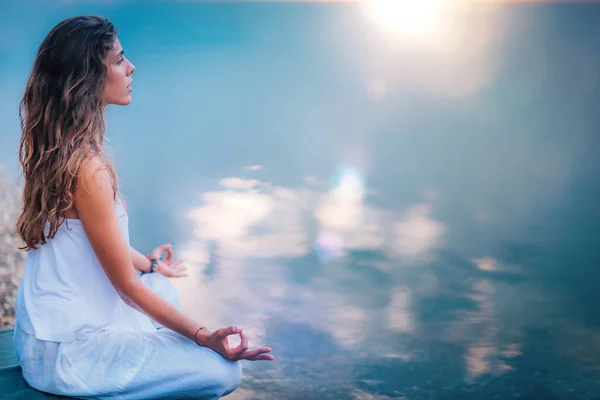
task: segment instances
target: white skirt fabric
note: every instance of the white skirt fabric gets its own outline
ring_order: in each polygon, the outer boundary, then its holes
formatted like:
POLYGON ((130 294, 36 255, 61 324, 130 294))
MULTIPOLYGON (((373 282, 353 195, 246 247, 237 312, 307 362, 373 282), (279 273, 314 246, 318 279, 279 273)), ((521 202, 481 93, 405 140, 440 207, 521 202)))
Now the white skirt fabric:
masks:
MULTIPOLYGON (((171 330, 162 327, 153 321, 158 330, 151 332, 130 330, 117 327, 107 328, 89 338, 67 342, 53 342, 40 340, 24 332, 16 321, 14 332, 14 345, 16 356, 22 368, 23 376, 29 385, 38 390, 58 395, 80 398, 101 399, 217 399, 230 393, 240 385, 242 375, 240 362, 229 361, 210 349, 196 345, 193 341, 171 330)), ((182 310, 176 291, 167 278, 159 274, 146 274, 141 277, 143 282, 161 296, 182 310)))

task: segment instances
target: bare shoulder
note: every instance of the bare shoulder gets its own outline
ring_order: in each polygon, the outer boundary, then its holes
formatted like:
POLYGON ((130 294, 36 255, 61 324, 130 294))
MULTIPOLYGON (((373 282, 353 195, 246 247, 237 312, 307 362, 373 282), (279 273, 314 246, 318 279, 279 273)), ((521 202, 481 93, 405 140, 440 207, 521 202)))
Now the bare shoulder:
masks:
POLYGON ((90 155, 84 159, 79 168, 77 175, 77 182, 75 190, 77 197, 91 194, 91 192, 96 192, 98 195, 98 191, 102 192, 109 189, 112 193, 112 187, 108 171, 104 163, 96 156, 90 155))
POLYGON ((96 156, 88 156, 80 165, 77 175, 77 181, 75 189, 75 204, 77 211, 81 218, 82 210, 91 207, 95 209, 108 207, 112 209, 114 195, 109 172, 103 161, 96 156))
POLYGON ((77 175, 78 181, 81 181, 83 183, 90 183, 93 181, 101 181, 108 177, 108 172, 104 163, 97 156, 93 155, 88 155, 82 162, 79 168, 77 175))

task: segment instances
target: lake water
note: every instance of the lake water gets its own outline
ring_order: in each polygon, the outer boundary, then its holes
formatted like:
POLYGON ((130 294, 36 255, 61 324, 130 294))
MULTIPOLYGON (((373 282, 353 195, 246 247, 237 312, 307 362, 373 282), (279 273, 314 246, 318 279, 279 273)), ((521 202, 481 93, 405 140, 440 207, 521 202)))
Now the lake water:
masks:
MULTIPOLYGON (((600 399, 600 256, 599 161, 600 5, 528 4, 462 6, 429 26, 425 20, 411 30, 387 28, 360 4, 216 4, 116 1, 103 5, 92 2, 57 2, 40 15, 38 2, 4 2, 0 28, 0 163, 17 177, 18 103, 35 51, 46 32, 58 21, 73 14, 96 13, 109 17, 119 28, 124 51, 136 66, 132 106, 108 110, 108 132, 129 207, 131 243, 142 252, 162 243, 172 243, 177 256, 186 259, 191 276, 174 281, 188 313, 212 328, 233 324, 243 325, 254 345, 270 345, 277 360, 271 363, 245 363, 245 380, 232 399, 600 399)), ((391 8, 387 12, 405 27, 411 25, 391 8)))

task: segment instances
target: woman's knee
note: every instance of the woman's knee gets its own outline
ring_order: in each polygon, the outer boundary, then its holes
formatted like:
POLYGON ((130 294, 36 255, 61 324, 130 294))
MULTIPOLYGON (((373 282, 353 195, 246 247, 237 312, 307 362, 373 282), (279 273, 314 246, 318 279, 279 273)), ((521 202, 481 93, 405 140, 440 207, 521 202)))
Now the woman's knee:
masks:
POLYGON ((229 388, 224 395, 232 392, 240 386, 242 379, 242 369, 241 362, 239 361, 234 363, 233 364, 232 371, 230 376, 230 380, 229 382, 230 386, 229 388))
POLYGON ((161 274, 157 273, 153 273, 151 274, 144 274, 140 276, 140 279, 149 287, 155 291, 161 292, 166 291, 171 291, 172 286, 167 277, 161 274))
POLYGON ((167 277, 161 274, 157 273, 150 274, 145 274, 141 276, 142 282, 153 291, 162 298, 170 303, 174 306, 181 311, 183 311, 179 298, 177 290, 175 288, 167 277))
POLYGON ((241 362, 235 362, 225 361, 222 365, 222 367, 212 371, 215 373, 213 377, 216 390, 219 397, 224 396, 234 391, 241 384, 242 376, 241 362))

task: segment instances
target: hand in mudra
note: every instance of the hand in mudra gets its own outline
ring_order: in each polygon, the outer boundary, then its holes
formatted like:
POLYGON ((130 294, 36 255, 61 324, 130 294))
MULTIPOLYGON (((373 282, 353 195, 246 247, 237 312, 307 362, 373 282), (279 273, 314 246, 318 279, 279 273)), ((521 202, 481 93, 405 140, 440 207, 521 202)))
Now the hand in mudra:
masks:
POLYGON ((183 264, 184 260, 178 260, 173 263, 173 253, 171 244, 164 244, 157 247, 150 253, 148 257, 156 259, 158 262, 156 273, 157 272, 168 277, 183 277, 187 276, 186 268, 183 264), (163 261, 161 258, 166 251, 167 255, 163 261))
POLYGON ((268 347, 262 347, 251 350, 248 349, 248 340, 242 329, 234 326, 229 326, 212 332, 205 330, 200 331, 199 336, 202 334, 204 337, 205 346, 218 353, 225 358, 232 361, 245 360, 253 361, 266 360, 272 361, 274 358, 270 353, 272 350, 268 347), (236 347, 233 348, 229 346, 228 336, 239 334, 242 342, 236 347))

